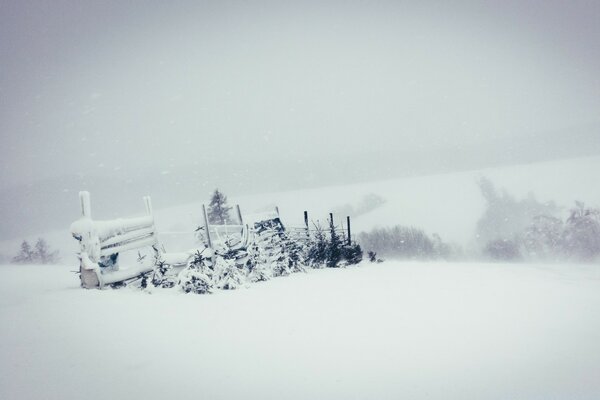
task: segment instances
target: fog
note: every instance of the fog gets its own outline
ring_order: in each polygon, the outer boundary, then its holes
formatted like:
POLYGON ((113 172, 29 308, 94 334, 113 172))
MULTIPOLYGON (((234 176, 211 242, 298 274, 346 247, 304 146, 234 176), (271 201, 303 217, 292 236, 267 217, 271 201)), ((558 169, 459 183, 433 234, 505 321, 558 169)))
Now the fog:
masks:
POLYGON ((114 1, 93 2, 71 1, 35 2, 4 1, 0 5, 0 207, 0 239, 65 227, 78 215, 76 191, 88 188, 99 201, 113 200, 115 213, 137 208, 140 196, 151 193, 157 207, 203 199, 216 185, 231 195, 313 187, 600 154, 600 4, 592 1, 507 1, 489 5, 482 2, 413 2, 340 2, 283 4, 279 2, 146 2, 135 5, 114 1))

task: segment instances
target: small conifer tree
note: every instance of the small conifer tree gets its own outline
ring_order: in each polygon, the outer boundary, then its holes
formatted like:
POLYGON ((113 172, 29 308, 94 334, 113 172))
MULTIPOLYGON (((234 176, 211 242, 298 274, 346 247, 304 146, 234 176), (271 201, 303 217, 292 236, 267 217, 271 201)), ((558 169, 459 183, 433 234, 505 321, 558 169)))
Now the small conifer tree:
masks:
POLYGON ((342 254, 341 253, 342 242, 335 228, 333 218, 330 218, 329 224, 330 236, 330 240, 328 244, 327 255, 327 267, 337 267, 341 259, 342 254))
POLYGON ((230 214, 230 210, 233 208, 227 205, 227 197, 221 192, 217 189, 215 189, 210 201, 207 212, 209 221, 209 223, 216 225, 224 225, 228 223, 231 219, 230 214))

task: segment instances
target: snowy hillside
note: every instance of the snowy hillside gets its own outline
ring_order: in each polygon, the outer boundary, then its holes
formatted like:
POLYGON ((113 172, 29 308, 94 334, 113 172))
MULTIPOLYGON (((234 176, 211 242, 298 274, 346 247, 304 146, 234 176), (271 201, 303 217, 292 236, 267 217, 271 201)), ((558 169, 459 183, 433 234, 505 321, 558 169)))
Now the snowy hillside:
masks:
POLYGON ((5 399, 183 399, 517 399, 596 399, 600 397, 600 270, 595 266, 570 266, 389 263, 312 271, 253 285, 249 288, 201 296, 156 289, 150 294, 132 290, 80 290, 76 276, 66 267, 32 266, 0 266, 0 398, 5 399))
MULTIPOLYGON (((239 203, 244 214, 272 210, 275 205, 279 206, 284 222, 290 225, 302 225, 303 210, 308 210, 311 218, 323 221, 331 210, 340 221, 350 211, 355 211, 353 217, 353 231, 357 233, 378 226, 389 226, 397 224, 412 225, 425 229, 429 233, 439 233, 444 240, 465 245, 472 239, 476 222, 483 212, 484 202, 475 181, 482 176, 489 177, 498 187, 505 188, 512 194, 522 198, 533 192, 540 201, 555 201, 566 209, 576 200, 582 200, 593 206, 600 206, 600 185, 589 180, 592 171, 600 171, 600 157, 582 158, 429 176, 423 176, 369 183, 286 192, 278 192, 228 198, 231 204, 239 203), (381 203, 365 204, 371 196, 381 203)), ((196 245, 192 232, 201 222, 201 205, 206 199, 197 202, 155 211, 156 223, 163 242, 169 251, 179 251, 191 248, 196 245)), ((53 247, 59 248, 65 262, 75 262, 75 242, 68 233, 69 219, 62 230, 34 235, 28 239, 33 241, 39 236, 45 237, 53 247)), ((111 204, 97 204, 91 192, 94 218, 113 218, 111 204)), ((23 237, 0 243, 0 253, 9 256, 15 254, 23 237)), ((78 217, 79 210, 73 209, 73 220, 78 217)), ((140 215, 144 210, 141 197, 139 203, 140 215)))

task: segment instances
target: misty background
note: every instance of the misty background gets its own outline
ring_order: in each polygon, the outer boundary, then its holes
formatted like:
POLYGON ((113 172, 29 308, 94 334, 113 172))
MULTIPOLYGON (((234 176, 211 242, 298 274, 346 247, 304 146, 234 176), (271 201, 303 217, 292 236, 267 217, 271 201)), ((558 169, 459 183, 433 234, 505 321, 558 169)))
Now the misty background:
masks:
POLYGON ((482 2, 340 2, 284 4, 277 2, 209 2, 187 1, 130 3, 70 1, 34 2, 7 1, 0 3, 0 218, 0 240, 68 226, 78 215, 78 190, 90 189, 95 203, 110 203, 115 216, 140 209, 140 196, 151 194, 156 208, 206 199, 216 186, 231 195, 325 186, 600 154, 600 5, 594 1, 510 1, 494 4, 482 2))

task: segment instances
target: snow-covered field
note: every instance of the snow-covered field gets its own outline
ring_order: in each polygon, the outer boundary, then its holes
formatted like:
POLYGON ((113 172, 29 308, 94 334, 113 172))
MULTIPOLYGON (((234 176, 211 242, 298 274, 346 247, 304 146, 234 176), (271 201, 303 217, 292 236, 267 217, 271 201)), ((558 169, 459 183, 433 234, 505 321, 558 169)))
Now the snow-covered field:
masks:
POLYGON ((187 295, 170 290, 147 293, 131 290, 81 290, 76 275, 63 266, 0 266, 0 399, 286 399, 599 399, 600 395, 600 266, 528 265, 389 262, 342 269, 315 270, 229 292, 222 291, 212 295, 187 295))

